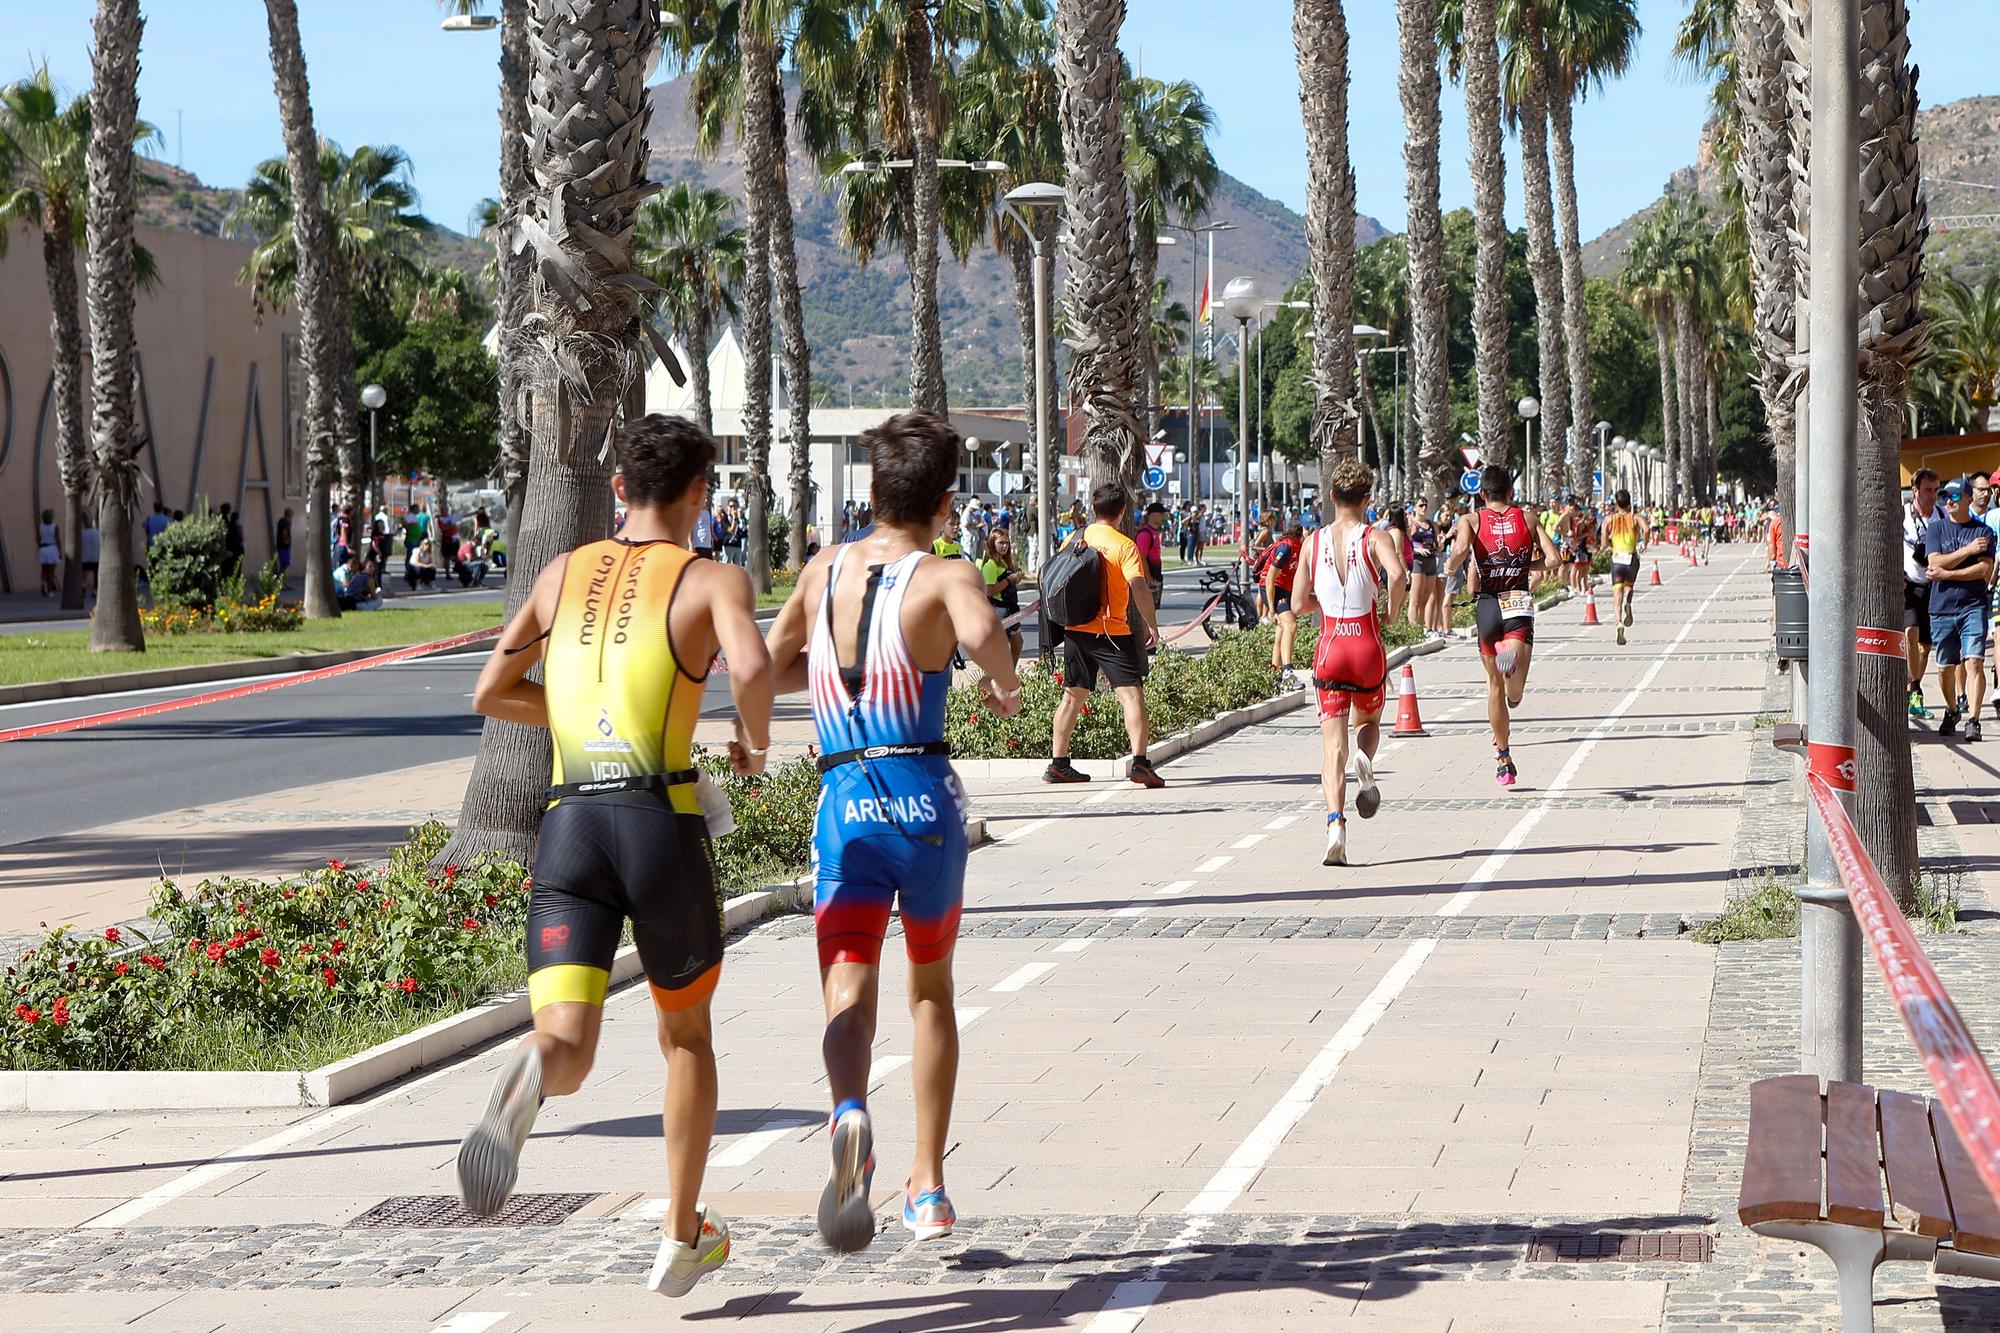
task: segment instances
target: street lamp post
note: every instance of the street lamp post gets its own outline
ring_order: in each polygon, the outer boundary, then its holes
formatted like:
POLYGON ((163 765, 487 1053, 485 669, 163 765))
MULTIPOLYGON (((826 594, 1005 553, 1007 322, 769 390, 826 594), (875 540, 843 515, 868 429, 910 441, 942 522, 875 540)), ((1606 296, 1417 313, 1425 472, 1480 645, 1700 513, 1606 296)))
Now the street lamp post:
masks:
MULTIPOLYGON (((1033 409, 1036 469, 1036 527, 1035 568, 1039 576, 1051 553, 1050 540, 1052 533, 1049 511, 1052 495, 1050 479, 1052 419, 1049 411, 1048 356, 1051 325, 1049 256, 1026 211, 1049 208, 1060 209, 1067 197, 1063 187, 1044 182, 1028 182, 1006 193, 1001 207, 1027 238, 1031 247, 1035 313, 1035 403, 1033 409)), ((1038 596, 1039 652, 1045 664, 1052 660, 1051 637, 1045 602, 1038 596)))
POLYGON ((1531 501, 1539 494, 1535 474, 1533 425, 1541 410, 1539 399, 1529 396, 1521 399, 1517 405, 1517 413, 1524 420, 1525 440, 1524 469, 1526 484, 1524 488, 1525 497, 1531 501))
POLYGON ((1600 505, 1609 491, 1608 480, 1606 443, 1611 431, 1610 422, 1600 421, 1595 426, 1599 448, 1596 489, 1600 505))
POLYGON ((379 506, 379 490, 377 480, 377 415, 380 409, 386 405, 386 392, 379 384, 369 383, 360 392, 360 404, 370 412, 370 437, 367 476, 367 487, 364 497, 364 515, 368 518, 372 531, 372 514, 379 506))
POLYGON ((1232 279, 1224 288, 1223 301, 1225 311, 1239 322, 1239 411, 1235 506, 1240 539, 1247 542, 1247 474, 1252 453, 1249 434, 1248 329, 1250 320, 1259 314, 1263 304, 1263 290, 1254 278, 1245 276, 1232 279))
MULTIPOLYGON (((1213 234, 1236 229, 1236 224, 1224 221, 1200 225, 1161 223, 1162 228, 1185 234, 1190 238, 1191 286, 1191 301, 1189 307, 1189 328, 1187 394, 1187 426, 1188 450, 1190 457, 1198 460, 1196 416, 1196 336, 1199 317, 1200 273, 1200 255, 1199 236, 1209 235, 1212 260, 1213 234)), ((1195 464, 1195 491, 1198 500, 1201 493, 1200 463, 1195 464)), ((1173 243, 1170 238, 1162 237, 1162 243, 1173 243)))

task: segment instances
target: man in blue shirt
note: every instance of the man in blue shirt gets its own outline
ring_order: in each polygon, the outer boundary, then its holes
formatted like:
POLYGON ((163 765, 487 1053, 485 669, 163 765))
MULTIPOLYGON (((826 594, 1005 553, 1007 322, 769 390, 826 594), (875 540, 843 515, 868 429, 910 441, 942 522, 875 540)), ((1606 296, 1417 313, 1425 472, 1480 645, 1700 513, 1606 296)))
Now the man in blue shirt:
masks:
POLYGON ((1986 643, 1990 613, 1988 596, 1994 568, 1995 534, 1971 514, 1972 486, 1966 479, 1953 479, 1940 489, 1941 511, 1931 519, 1924 541, 1930 579, 1930 628, 1946 706, 1937 732, 1940 737, 1953 735, 1964 712, 1966 742, 1981 740, 1979 714, 1984 700, 1986 643))

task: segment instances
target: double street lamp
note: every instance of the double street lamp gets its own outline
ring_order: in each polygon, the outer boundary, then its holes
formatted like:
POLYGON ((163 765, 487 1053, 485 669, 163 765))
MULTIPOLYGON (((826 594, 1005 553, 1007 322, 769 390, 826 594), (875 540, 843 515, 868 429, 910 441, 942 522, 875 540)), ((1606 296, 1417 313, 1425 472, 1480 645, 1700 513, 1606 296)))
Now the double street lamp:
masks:
POLYGON ((1541 413, 1541 402, 1533 396, 1522 397, 1517 406, 1517 412, 1524 422, 1525 438, 1524 471, 1526 484, 1523 489, 1526 498, 1532 502, 1539 492, 1535 470, 1534 447, 1534 421, 1541 413))
POLYGON ((1239 409, 1237 463, 1235 470, 1235 508, 1240 539, 1247 543, 1247 481, 1252 458, 1249 429, 1249 359, 1248 330, 1250 321, 1260 314, 1265 304, 1262 288, 1254 278, 1245 276, 1232 279, 1224 288, 1223 303, 1225 311, 1239 322, 1238 364, 1239 368, 1239 409))
MULTIPOLYGON (((1066 201, 1065 188, 1046 182, 1030 182, 1018 186, 1003 197, 1001 206, 1006 216, 1019 228, 1031 247, 1035 330, 1033 420, 1034 424, 1036 500, 1035 568, 1038 572, 1045 568, 1051 552, 1052 525, 1049 511, 1053 493, 1050 481, 1052 420, 1050 415, 1049 356, 1052 319, 1050 284, 1050 257, 1029 214, 1042 209, 1060 209, 1066 201)), ((1039 599, 1039 651, 1046 662, 1053 654, 1045 600, 1039 599)))

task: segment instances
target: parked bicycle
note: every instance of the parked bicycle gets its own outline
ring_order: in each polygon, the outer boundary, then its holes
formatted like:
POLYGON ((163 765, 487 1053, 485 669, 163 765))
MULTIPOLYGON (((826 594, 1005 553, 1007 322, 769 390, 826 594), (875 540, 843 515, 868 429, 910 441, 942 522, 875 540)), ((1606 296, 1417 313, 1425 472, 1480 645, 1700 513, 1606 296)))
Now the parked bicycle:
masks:
POLYGON ((1199 580, 1202 591, 1212 597, 1220 597, 1212 614, 1202 621, 1203 630, 1211 641, 1218 639, 1223 629, 1248 630, 1258 625, 1259 617, 1255 603, 1243 589, 1238 579, 1241 561, 1233 561, 1227 566, 1207 572, 1199 580))

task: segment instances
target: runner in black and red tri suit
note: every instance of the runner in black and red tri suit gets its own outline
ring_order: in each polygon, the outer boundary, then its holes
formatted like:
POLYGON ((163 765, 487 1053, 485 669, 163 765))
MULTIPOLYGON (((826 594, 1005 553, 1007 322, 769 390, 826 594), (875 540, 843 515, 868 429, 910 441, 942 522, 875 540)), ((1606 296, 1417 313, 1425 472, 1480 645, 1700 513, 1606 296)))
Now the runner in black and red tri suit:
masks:
POLYGON ((1488 682, 1487 709, 1496 751, 1496 780, 1503 786, 1514 786, 1519 774, 1510 753, 1510 711, 1520 704, 1528 676, 1534 637, 1534 571, 1555 566, 1559 555, 1534 509, 1513 503, 1513 474, 1506 466, 1490 465, 1481 472, 1481 507, 1461 517, 1455 528, 1449 567, 1453 573, 1470 563, 1478 642, 1488 682))

